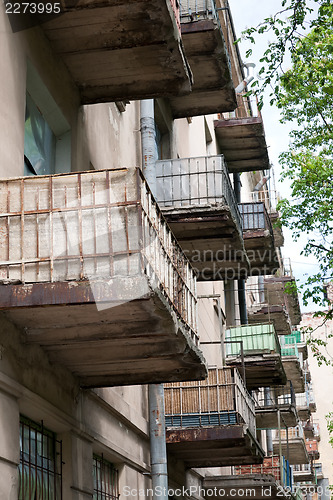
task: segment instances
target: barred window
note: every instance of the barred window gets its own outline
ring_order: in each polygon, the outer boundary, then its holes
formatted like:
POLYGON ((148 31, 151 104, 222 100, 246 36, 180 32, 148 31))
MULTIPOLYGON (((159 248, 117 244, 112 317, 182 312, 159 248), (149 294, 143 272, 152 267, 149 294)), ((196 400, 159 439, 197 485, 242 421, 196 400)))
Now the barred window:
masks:
POLYGON ((93 465, 94 487, 94 500, 118 500, 119 496, 118 483, 118 471, 113 464, 109 462, 102 457, 95 455, 93 457, 93 465))
POLYGON ((19 491, 18 500, 62 500, 62 446, 61 442, 57 440, 54 433, 44 428, 42 424, 38 424, 24 417, 20 417, 20 454, 19 477, 19 491))

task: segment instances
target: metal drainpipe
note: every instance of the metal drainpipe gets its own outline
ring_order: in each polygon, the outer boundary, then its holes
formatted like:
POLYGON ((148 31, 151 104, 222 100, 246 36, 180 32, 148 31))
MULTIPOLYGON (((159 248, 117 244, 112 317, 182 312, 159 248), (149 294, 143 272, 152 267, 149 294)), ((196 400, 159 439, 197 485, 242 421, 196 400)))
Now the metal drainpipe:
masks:
POLYGON ((155 167, 156 159, 155 128, 154 113, 154 100, 152 99, 140 101, 140 124, 141 136, 142 158, 142 169, 148 184, 153 194, 156 194, 156 165, 155 167))
POLYGON ((150 437, 151 471, 153 494, 153 500, 168 500, 168 484, 167 463, 166 440, 165 423, 164 400, 164 389, 163 384, 149 384, 149 415, 150 437))
MULTIPOLYGON (((273 449, 272 430, 267 428, 266 433, 267 453, 268 457, 273 455, 273 449)), ((265 406, 270 406, 272 402, 271 401, 271 391, 269 387, 265 387, 264 390, 264 396, 265 406)))
MULTIPOLYGON (((238 279, 238 297, 239 303, 240 321, 242 325, 248 324, 248 319, 246 303, 245 283, 245 279, 238 279)), ((233 173, 234 189, 235 196, 237 204, 241 202, 241 188, 240 173, 233 173)))
MULTIPOLYGON (((164 388, 163 384, 152 384, 148 385, 149 405, 150 450, 151 460, 151 472, 153 492, 153 500, 168 500, 168 486, 167 463, 165 421, 164 398, 164 388)), ((155 166, 156 158, 155 135, 154 108, 154 99, 142 100, 140 103, 140 122, 141 136, 142 158, 142 169, 149 186, 153 194, 156 192, 156 175, 155 166)))

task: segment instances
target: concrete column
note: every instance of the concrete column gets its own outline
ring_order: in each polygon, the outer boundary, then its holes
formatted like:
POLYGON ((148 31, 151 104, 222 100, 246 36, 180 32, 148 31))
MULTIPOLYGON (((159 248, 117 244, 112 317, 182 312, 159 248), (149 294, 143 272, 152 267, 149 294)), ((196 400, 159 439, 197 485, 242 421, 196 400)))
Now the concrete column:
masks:
POLYGON ((236 317, 235 294, 235 281, 233 280, 229 280, 224 283, 225 298, 225 305, 226 323, 226 327, 235 326, 236 322, 236 317))
POLYGON ((62 440, 63 462, 63 497, 73 500, 92 500, 93 496, 93 456, 92 443, 86 439, 73 432, 70 432, 57 435, 58 439, 62 440))
POLYGON ((19 406, 16 398, 4 392, 0 391, 0 474, 0 499, 9 500, 17 500, 18 496, 18 488, 19 484, 18 467, 20 459, 19 423, 19 406))

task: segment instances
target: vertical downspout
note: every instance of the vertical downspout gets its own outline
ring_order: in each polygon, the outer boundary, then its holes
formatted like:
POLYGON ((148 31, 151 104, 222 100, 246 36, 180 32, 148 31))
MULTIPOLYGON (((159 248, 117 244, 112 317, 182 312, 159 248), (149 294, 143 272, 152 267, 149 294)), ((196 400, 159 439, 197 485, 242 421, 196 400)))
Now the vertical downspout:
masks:
POLYGON ((156 158, 155 132, 154 109, 154 99, 140 100, 140 125, 141 137, 142 159, 142 170, 149 186, 154 195, 156 192, 156 175, 155 166, 156 158))
POLYGON ((149 384, 149 416, 150 438, 151 471, 153 494, 153 500, 168 500, 168 485, 167 464, 166 441, 165 423, 164 402, 164 389, 163 384, 149 384))
MULTIPOLYGON (((168 500, 167 454, 166 449, 165 415, 164 406, 164 388, 163 384, 152 384, 148 385, 149 405, 150 450, 151 462, 151 472, 153 492, 153 500, 168 500)), ((154 108, 154 99, 140 101, 140 122, 141 136, 142 158, 142 169, 148 184, 153 194, 156 194, 156 179, 155 164, 156 158, 154 108)))
MULTIPOLYGON (((238 279, 238 298, 239 302, 240 320, 242 326, 248 324, 248 319, 246 303, 245 283, 245 279, 238 279)), ((241 184, 240 177, 239 173, 234 173, 233 175, 234 187, 234 191, 237 204, 241 202, 241 184)))

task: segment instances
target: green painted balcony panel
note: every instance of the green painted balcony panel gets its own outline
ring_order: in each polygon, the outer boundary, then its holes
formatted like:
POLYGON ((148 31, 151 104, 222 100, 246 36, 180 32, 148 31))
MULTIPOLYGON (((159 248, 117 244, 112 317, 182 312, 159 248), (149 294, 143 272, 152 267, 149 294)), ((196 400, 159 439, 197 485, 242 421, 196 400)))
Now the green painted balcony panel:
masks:
POLYGON ((267 324, 247 325, 233 327, 227 330, 225 338, 226 350, 226 363, 231 366, 237 366, 240 370, 245 372, 246 384, 249 389, 256 389, 260 387, 286 384, 287 378, 282 364, 279 340, 272 322, 267 324))
MULTIPOLYGON (((265 353, 275 353, 280 354, 280 343, 273 324, 268 322, 267 324, 249 325, 238 326, 228 329, 226 333, 226 340, 237 341, 243 342, 243 347, 244 355, 250 355, 256 352, 265 353)), ((240 345, 227 343, 226 352, 227 356, 236 355, 240 353, 240 345)))

